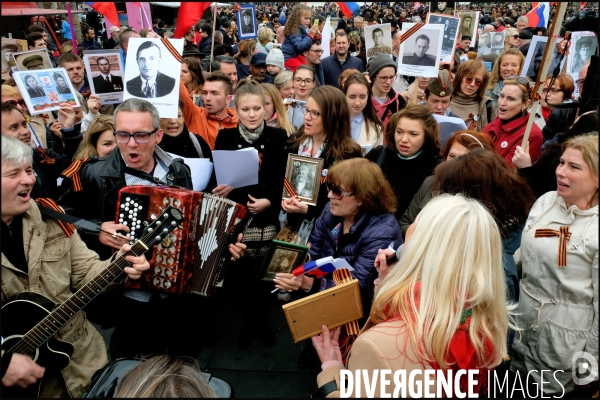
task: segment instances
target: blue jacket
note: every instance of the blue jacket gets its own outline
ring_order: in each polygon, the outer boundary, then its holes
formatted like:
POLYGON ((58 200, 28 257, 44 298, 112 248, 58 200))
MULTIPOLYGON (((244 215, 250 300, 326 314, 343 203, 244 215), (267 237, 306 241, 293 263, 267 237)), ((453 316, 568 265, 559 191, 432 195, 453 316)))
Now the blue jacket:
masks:
POLYGON ((282 46, 282 52, 284 56, 285 61, 291 58, 297 57, 297 56, 302 54, 304 51, 309 50, 313 43, 313 40, 308 34, 303 26, 299 25, 300 33, 294 34, 295 35, 286 36, 284 42, 282 46))
POLYGON ((342 72, 348 69, 356 69, 363 73, 364 71, 363 62, 359 59, 348 54, 346 60, 342 65, 335 54, 332 55, 321 60, 321 63, 323 67, 324 84, 338 87, 338 78, 342 72))
POLYGON ((63 39, 66 40, 72 40, 71 32, 69 23, 65 20, 64 19, 62 23, 62 27, 63 39))
POLYGON ((332 231, 343 219, 330 213, 330 203, 327 203, 321 215, 317 220, 309 241, 311 245, 309 252, 313 260, 329 256, 336 258, 344 258, 354 269, 352 275, 359 280, 361 290, 366 290, 368 286, 369 275, 374 267, 374 262, 379 249, 386 249, 393 242, 392 248, 396 248, 403 243, 402 234, 398 222, 392 213, 375 215, 370 213, 364 213, 351 228, 347 241, 340 246, 337 250, 332 231))

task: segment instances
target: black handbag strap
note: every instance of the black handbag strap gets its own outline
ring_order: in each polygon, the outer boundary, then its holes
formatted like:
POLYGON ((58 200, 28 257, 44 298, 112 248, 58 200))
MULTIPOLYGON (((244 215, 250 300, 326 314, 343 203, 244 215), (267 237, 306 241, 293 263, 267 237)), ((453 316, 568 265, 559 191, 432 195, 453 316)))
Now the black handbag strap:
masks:
POLYGON ((79 230, 87 232, 91 234, 99 234, 101 230, 100 225, 90 221, 72 216, 68 214, 62 213, 51 209, 38 204, 38 207, 41 213, 49 217, 72 224, 79 230))
POLYGON ((132 175, 136 177, 141 178, 154 183, 165 186, 169 186, 168 183, 164 182, 157 178, 144 171, 137 170, 130 167, 125 167, 125 173, 132 175))
POLYGON ((377 164, 381 169, 385 158, 387 149, 385 145, 382 145, 382 150, 377 160, 377 164))

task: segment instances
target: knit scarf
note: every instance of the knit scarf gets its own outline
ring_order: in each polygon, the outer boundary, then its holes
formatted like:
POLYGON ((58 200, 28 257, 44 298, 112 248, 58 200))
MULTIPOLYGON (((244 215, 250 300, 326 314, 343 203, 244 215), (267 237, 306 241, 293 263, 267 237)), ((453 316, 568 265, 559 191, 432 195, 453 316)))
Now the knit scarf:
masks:
POLYGON ((502 81, 498 81, 495 85, 493 89, 492 88, 492 93, 498 97, 499 97, 504 86, 504 82, 502 81))
POLYGON ((271 118, 272 119, 266 120, 265 121, 267 126, 273 127, 277 127, 277 119, 278 115, 276 111, 271 118))
POLYGON ((477 93, 471 96, 467 96, 461 93, 457 93, 456 95, 452 96, 451 104, 451 108, 452 112, 460 117, 469 126, 473 119, 469 118, 469 114, 475 115, 479 115, 480 105, 480 101, 477 100, 477 93))
POLYGON ((259 138, 263 131, 265 126, 265 122, 263 120, 260 125, 255 129, 251 131, 246 128, 241 122, 238 124, 238 128, 241 135, 247 142, 251 144, 259 138))

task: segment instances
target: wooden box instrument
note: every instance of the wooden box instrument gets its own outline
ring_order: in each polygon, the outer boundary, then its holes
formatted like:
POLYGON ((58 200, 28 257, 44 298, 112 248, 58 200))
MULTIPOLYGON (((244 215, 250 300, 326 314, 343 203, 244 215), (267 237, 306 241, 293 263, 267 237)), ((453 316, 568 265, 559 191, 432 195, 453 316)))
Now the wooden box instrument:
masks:
POLYGON ((363 317, 363 312, 358 280, 354 279, 350 281, 282 306, 293 338, 295 343, 305 340, 322 332, 322 325, 326 325, 330 330, 359 319, 363 317))
POLYGON ((144 228, 144 224, 160 215, 161 211, 171 205, 179 209, 183 215, 184 222, 166 237, 152 251, 152 256, 147 255, 151 267, 136 281, 127 281, 126 288, 148 289, 175 294, 193 293, 211 297, 222 282, 224 271, 224 266, 229 259, 228 245, 234 242, 243 227, 242 221, 246 215, 246 207, 225 198, 201 192, 179 188, 155 186, 134 185, 124 187, 119 192, 115 222, 127 225, 130 229, 129 235, 135 239, 144 228))

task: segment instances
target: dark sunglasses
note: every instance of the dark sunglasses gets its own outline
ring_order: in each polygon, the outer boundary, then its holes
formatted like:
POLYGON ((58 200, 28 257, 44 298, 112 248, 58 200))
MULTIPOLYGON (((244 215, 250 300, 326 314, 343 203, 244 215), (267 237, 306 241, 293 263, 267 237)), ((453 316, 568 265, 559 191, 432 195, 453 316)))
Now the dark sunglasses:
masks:
POLYGON ((466 83, 470 85, 473 84, 477 87, 478 87, 482 84, 482 80, 473 78, 474 77, 466 77, 465 80, 466 83))
POLYGON ((531 99, 531 91, 532 89, 530 85, 531 81, 524 77, 520 76, 509 76, 507 80, 514 80, 519 84, 526 86, 528 92, 531 99))
POLYGON ((22 99, 18 99, 20 100, 7 100, 2 103, 6 103, 11 104, 15 106, 19 105, 23 108, 25 108, 27 107, 25 101, 22 99))
POLYGON ((349 193, 345 192, 339 187, 335 185, 334 186, 331 182, 327 181, 326 183, 326 187, 328 191, 332 193, 333 198, 337 200, 341 200, 344 197, 349 197, 354 195, 353 193, 349 193))

